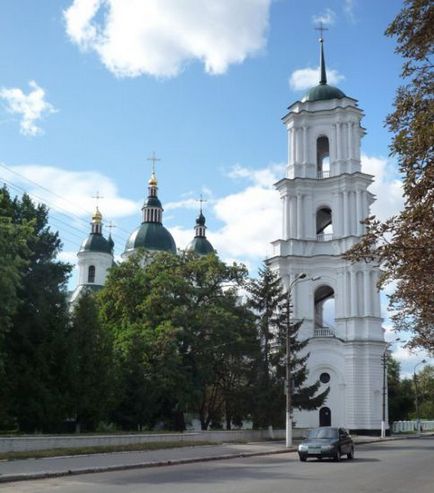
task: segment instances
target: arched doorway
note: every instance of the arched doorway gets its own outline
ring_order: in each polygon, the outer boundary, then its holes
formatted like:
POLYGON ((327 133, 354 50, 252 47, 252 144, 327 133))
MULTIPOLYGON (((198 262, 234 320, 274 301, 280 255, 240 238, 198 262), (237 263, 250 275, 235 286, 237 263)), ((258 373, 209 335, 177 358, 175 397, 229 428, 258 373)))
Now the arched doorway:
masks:
POLYGON ((331 426, 331 412, 330 408, 326 407, 322 407, 319 412, 319 426, 331 426))

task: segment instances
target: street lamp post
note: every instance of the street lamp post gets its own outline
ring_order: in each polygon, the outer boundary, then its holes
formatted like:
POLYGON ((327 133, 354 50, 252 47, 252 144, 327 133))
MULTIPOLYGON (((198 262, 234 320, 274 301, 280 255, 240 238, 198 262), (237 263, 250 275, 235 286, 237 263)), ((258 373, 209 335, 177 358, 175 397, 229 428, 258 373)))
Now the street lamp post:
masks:
POLYGON ((419 407, 418 390, 417 383, 417 379, 416 368, 420 365, 427 362, 424 358, 423 360, 416 364, 414 368, 413 377, 414 377, 415 395, 415 401, 416 421, 416 430, 418 434, 420 432, 420 428, 419 407))
POLYGON ((385 438, 386 426, 386 395, 387 389, 386 385, 387 379, 387 354, 388 346, 386 346, 386 348, 382 355, 383 365, 383 389, 382 410, 381 433, 381 438, 385 438))
POLYGON ((292 423, 291 410, 292 406, 291 395, 291 379, 290 356, 290 340, 291 318, 291 291, 297 281, 306 278, 306 273, 300 273, 295 278, 288 286, 287 297, 288 308, 287 319, 286 344, 286 448, 292 447, 292 423))

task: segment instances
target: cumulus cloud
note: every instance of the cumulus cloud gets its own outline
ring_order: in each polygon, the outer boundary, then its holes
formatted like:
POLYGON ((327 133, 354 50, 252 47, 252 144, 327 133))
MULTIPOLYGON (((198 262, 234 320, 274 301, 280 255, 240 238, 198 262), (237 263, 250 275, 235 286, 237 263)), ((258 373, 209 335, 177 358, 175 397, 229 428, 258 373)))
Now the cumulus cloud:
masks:
MULTIPOLYGON (((294 71, 291 75, 289 79, 289 84, 292 89, 297 91, 301 90, 305 90, 319 84, 320 78, 320 67, 315 68, 310 68, 298 69, 294 71)), ((328 84, 332 85, 336 85, 340 82, 345 79, 344 75, 340 74, 337 70, 327 68, 327 80, 328 84)))
POLYGON ((323 13, 316 15, 315 14, 312 18, 313 22, 315 25, 321 24, 325 26, 334 24, 336 19, 336 15, 334 11, 330 8, 326 8, 326 9, 323 13))
POLYGON ((243 62, 246 58, 259 52, 265 46, 271 0, 185 0, 181 2, 177 0, 75 0, 64 12, 67 34, 72 41, 84 50, 95 51, 108 69, 117 76, 134 77, 144 74, 159 77, 170 77, 178 75, 188 61, 197 60, 204 64, 206 72, 213 74, 223 74, 231 64, 243 62))
POLYGON ((6 109, 9 113, 21 116, 20 127, 20 131, 23 135, 30 136, 35 136, 43 133, 42 129, 36 123, 47 115, 57 111, 52 104, 46 101, 45 96, 45 91, 34 81, 29 82, 31 90, 27 95, 20 88, 0 88, 0 97, 6 104, 6 109))
POLYGON ((78 171, 71 171, 51 166, 31 165, 0 167, 1 179, 22 187, 35 199, 47 204, 52 210, 68 214, 72 214, 87 218, 95 208, 95 197, 97 190, 104 199, 101 203, 100 208, 106 218, 124 217, 136 213, 140 205, 129 199, 120 197, 116 186, 111 179, 97 172, 89 171, 84 172, 78 171), (39 184, 45 184, 44 189, 39 184))
POLYGON ((404 203, 403 194, 402 183, 394 174, 393 164, 387 158, 369 156, 362 154, 361 159, 362 171, 366 173, 374 176, 374 181, 369 190, 376 195, 376 200, 371 208, 371 213, 376 215, 380 220, 384 220, 399 212, 403 207, 404 203))

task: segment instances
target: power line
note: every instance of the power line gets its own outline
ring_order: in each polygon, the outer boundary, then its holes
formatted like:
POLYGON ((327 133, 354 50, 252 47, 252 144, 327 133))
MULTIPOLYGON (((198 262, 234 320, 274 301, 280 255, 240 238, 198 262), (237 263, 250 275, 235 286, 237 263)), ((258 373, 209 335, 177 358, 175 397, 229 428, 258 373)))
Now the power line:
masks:
MULTIPOLYGON (((0 167, 2 167, 8 171, 31 183, 41 189, 50 194, 71 205, 75 208, 80 210, 87 215, 90 213, 86 210, 77 205, 53 191, 45 187, 39 183, 23 175, 12 169, 3 163, 0 163, 0 167)), ((83 223, 84 219, 83 218, 69 211, 62 206, 56 205, 56 209, 67 210, 67 216, 74 217, 83 223)), ((129 236, 131 233, 118 226, 118 230, 122 231, 129 236)), ((123 238, 119 236, 119 238, 122 238, 122 241, 126 241, 124 237, 123 238)), ((39 198, 39 200, 45 200, 40 198, 39 198)))
MULTIPOLYGON (((50 220, 58 222, 71 229, 73 229, 81 233, 81 236, 75 235, 82 241, 83 236, 89 234, 88 222, 79 216, 71 213, 61 206, 52 204, 45 198, 43 198, 33 192, 30 192, 24 188, 7 180, 2 178, 3 182, 13 189, 25 193, 37 201, 44 204, 46 203, 51 209, 50 220), (56 214, 60 214, 66 217, 82 224, 83 225, 83 229, 66 222, 56 217, 56 214), (84 229, 84 224, 86 224, 86 229, 84 229)), ((115 234, 117 235, 112 235, 120 242, 126 242, 125 237, 115 234)), ((40 186, 41 189, 51 192, 44 187, 40 186)), ((7 168, 8 167, 3 166, 0 162, 0 166, 7 168)), ((27 180, 33 183, 37 184, 31 180, 27 180)), ((53 193, 52 194, 59 197, 57 194, 53 193)))

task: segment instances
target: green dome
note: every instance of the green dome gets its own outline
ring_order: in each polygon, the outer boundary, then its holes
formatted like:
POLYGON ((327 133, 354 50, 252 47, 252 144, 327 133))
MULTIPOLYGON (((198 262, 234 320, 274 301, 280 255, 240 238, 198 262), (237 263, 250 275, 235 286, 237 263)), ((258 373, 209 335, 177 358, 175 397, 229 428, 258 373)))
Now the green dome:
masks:
POLYGON ((143 248, 147 250, 167 251, 176 254, 176 245, 172 236, 168 230, 160 223, 143 222, 140 227, 131 234, 126 244, 125 252, 139 248, 143 248))
POLYGON ((113 242, 110 237, 110 240, 105 239, 103 235, 99 233, 91 233, 86 240, 84 240, 80 248, 79 252, 85 251, 105 253, 112 254, 113 248, 113 242))
POLYGON ((162 205, 158 197, 154 196, 150 196, 145 203, 145 207, 155 207, 162 208, 162 205))
POLYGON ((347 96, 339 89, 335 87, 331 86, 327 84, 319 84, 308 91, 302 99, 302 102, 308 102, 324 100, 337 99, 341 99, 347 96))
POLYGON ((195 237, 188 245, 186 248, 187 251, 191 251, 196 253, 200 255, 206 255, 210 253, 214 253, 215 251, 210 242, 204 237, 195 237))

